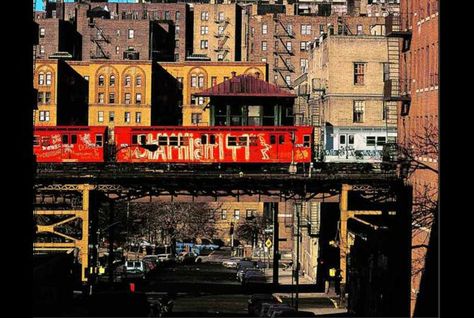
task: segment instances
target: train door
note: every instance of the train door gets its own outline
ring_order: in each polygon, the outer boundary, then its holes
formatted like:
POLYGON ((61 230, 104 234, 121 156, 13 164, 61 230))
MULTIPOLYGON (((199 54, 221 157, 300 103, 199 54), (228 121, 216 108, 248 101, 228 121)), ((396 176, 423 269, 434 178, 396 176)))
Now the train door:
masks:
POLYGON ((77 143, 77 134, 75 134, 65 133, 61 135, 61 144, 62 142, 61 149, 61 157, 63 161, 69 161, 75 159, 74 157, 73 159, 73 149, 77 143))
POLYGON ((269 136, 270 138, 269 143, 271 147, 268 156, 269 154, 269 159, 276 160, 274 159, 278 159, 279 153, 278 148, 278 136, 280 135, 273 133, 272 132, 269 136))
POLYGON ((352 154, 354 150, 354 134, 339 134, 339 156, 345 156, 347 160, 348 159, 350 154, 352 154))

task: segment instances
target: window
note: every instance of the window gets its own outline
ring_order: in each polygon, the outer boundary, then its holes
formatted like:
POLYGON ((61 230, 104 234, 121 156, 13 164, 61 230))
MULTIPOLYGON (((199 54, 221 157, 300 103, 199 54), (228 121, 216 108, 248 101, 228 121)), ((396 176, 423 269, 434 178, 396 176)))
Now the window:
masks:
POLYGON ((114 85, 115 87, 115 77, 116 76, 112 75, 110 77, 109 85, 113 87, 114 85))
POLYGON ((230 80, 229 79, 229 77, 225 76, 224 77, 224 81, 230 80))
POLYGON ((349 145, 353 145, 354 143, 354 135, 348 135, 348 143, 349 145))
POLYGON ((84 76, 84 79, 87 81, 89 81, 89 76, 84 76))
POLYGON ((223 61, 224 55, 221 53, 220 52, 217 56, 218 61, 223 61))
POLYGON ((256 215, 256 210, 254 209, 246 209, 246 218, 250 219, 251 218, 255 217, 256 215))
POLYGON ((141 112, 136 112, 135 121, 137 123, 141 123, 141 112))
POLYGON ((354 63, 354 85, 364 85, 365 64, 366 63, 354 63))
POLYGON ((201 29, 201 35, 205 35, 208 34, 209 30, 208 26, 201 26, 200 31, 201 29))
POLYGON ((319 26, 320 34, 324 33, 324 24, 320 24, 319 26))
POLYGON ((266 63, 267 61, 267 59, 265 58, 261 58, 261 61, 266 63))
POLYGON ((224 33, 224 28, 225 30, 224 26, 219 26, 218 29, 218 35, 223 35, 224 33))
POLYGON ((180 12, 178 11, 176 11, 175 14, 175 19, 176 21, 179 20, 180 16, 180 12))
POLYGON ((120 32, 121 33, 119 29, 117 30, 116 31, 116 36, 120 36, 120 32))
POLYGON ((209 17, 209 15, 207 11, 203 11, 202 13, 201 11, 201 20, 204 21, 208 21, 209 17))
POLYGON ((219 12, 218 15, 218 20, 220 21, 224 21, 225 19, 224 12, 219 12))
POLYGON ((33 146, 39 146, 40 142, 39 136, 35 135, 33 138, 33 146))
POLYGON ((130 123, 130 112, 125 112, 124 115, 124 122, 126 123, 130 123))
POLYGON ((109 122, 114 122, 114 118, 115 116, 114 111, 110 111, 109 114, 109 122))
POLYGON ((240 210, 236 209, 234 211, 234 219, 239 220, 240 218, 240 210))
POLYGON ((51 92, 45 92, 45 102, 46 104, 50 103, 51 96, 51 92))
POLYGON ((164 14, 164 19, 167 20, 171 20, 170 16, 170 12, 169 11, 165 11, 164 14))
POLYGON ((311 25, 303 25, 305 24, 301 25, 301 35, 311 35, 311 25))
POLYGON ((377 146, 383 146, 386 142, 386 137, 384 136, 378 136, 377 139, 377 146))
POLYGON ((202 88, 203 86, 204 88, 204 77, 203 75, 199 75, 198 80, 198 87, 202 88))
POLYGON ((99 134, 97 134, 96 137, 96 145, 100 147, 104 146, 103 145, 103 135, 99 134))
POLYGON ((306 51, 307 49, 307 42, 305 41, 301 42, 300 43, 300 51, 306 51))
POLYGON ((116 54, 119 54, 120 52, 120 47, 118 46, 116 46, 116 54))
POLYGON ((205 100, 204 97, 199 97, 197 98, 198 104, 199 105, 203 105, 205 100))
POLYGON ((192 75, 191 78, 191 87, 197 87, 197 77, 196 75, 192 75))
POLYGON ((267 34, 268 28, 267 24, 262 24, 262 34, 267 34))
POLYGON ((192 113, 191 120, 192 120, 192 124, 199 124, 201 122, 202 118, 202 114, 200 113, 192 113))
POLYGON ((338 27, 338 35, 342 35, 343 33, 343 26, 339 24, 338 27))
POLYGON ((99 111, 98 114, 98 122, 102 123, 104 120, 104 113, 103 111, 99 111))
POLYGON ((200 48, 203 49, 207 49, 208 47, 208 40, 201 40, 200 43, 200 48))
POLYGON ((367 136, 366 139, 366 145, 369 146, 375 146, 375 142, 376 138, 375 136, 367 136))
POLYGON ((288 24, 286 29, 288 34, 292 34, 293 33, 292 29, 292 25, 290 24, 288 24))
POLYGON ((284 144, 284 140, 285 141, 284 135, 279 135, 279 139, 278 137, 279 141, 279 144, 284 144))
POLYGON ((44 96, 44 92, 38 92, 37 99, 38 97, 37 101, 38 103, 42 103, 44 102, 43 100, 44 96))
POLYGON ((142 85, 142 80, 141 76, 138 75, 136 78, 136 86, 139 87, 142 85))
POLYGON ((45 28, 43 27, 41 28, 40 29, 40 38, 44 38, 45 36, 45 28))
POLYGON ((211 79, 211 87, 214 86, 218 85, 217 84, 217 78, 216 76, 212 76, 211 79))
POLYGON ((77 144, 77 135, 71 135, 71 144, 77 144))
POLYGON ((132 76, 129 75, 125 76, 125 86, 128 87, 130 86, 131 82, 131 77, 132 76))
POLYGON ((104 102, 104 93, 98 93, 98 103, 103 104, 104 102))
POLYGON ((46 73, 46 85, 51 85, 52 77, 52 76, 51 72, 47 72, 49 73, 46 73))
POLYGON ((98 85, 100 86, 104 86, 105 79, 103 75, 100 75, 98 81, 98 85))
POLYGON ((289 40, 287 43, 286 41, 286 48, 290 53, 292 50, 292 44, 289 40))
POLYGON ((38 80, 38 85, 44 85, 44 78, 45 80, 44 76, 44 73, 39 73, 38 80))
POLYGON ((302 74, 303 73, 306 71, 308 64, 308 60, 306 59, 300 59, 300 65, 302 74))
POLYGON ((354 101, 353 110, 353 122, 356 123, 361 123, 363 122, 364 106, 364 101, 354 101))
POLYGON ((362 35, 363 33, 363 26, 361 25, 357 25, 357 35, 362 35))
POLYGON ((346 143, 346 135, 340 135, 339 138, 339 144, 341 145, 345 145, 346 143))
POLYGON ((136 96, 136 104, 141 104, 142 100, 142 95, 141 93, 137 93, 136 96))
POLYGON ((125 104, 130 104, 131 102, 131 94, 129 93, 125 93, 125 104))
POLYGON ((267 51, 267 42, 266 41, 262 41, 261 43, 262 51, 267 51))
POLYGON ((310 147, 310 143, 311 137, 310 135, 304 135, 303 138, 303 146, 306 147, 310 147))
POLYGON ((109 96, 109 104, 114 104, 115 102, 115 95, 114 93, 110 93, 109 96))
POLYGON ((175 26, 175 35, 179 35, 180 33, 180 26, 175 26))
POLYGON ((227 218, 227 210, 223 209, 221 212, 221 219, 224 220, 227 218))
POLYGON ((128 39, 133 39, 134 37, 134 31, 133 29, 129 29, 128 32, 128 39))
POLYGON ((291 86, 291 77, 290 75, 286 75, 285 77, 285 81, 288 86, 291 86))
POLYGON ((45 54, 45 50, 44 45, 40 45, 40 55, 44 55, 45 54))
POLYGON ((270 144, 276 144, 276 136, 274 135, 270 135, 270 144))
POLYGON ((49 116, 49 111, 40 111, 39 114, 39 121, 49 121, 50 117, 49 116))

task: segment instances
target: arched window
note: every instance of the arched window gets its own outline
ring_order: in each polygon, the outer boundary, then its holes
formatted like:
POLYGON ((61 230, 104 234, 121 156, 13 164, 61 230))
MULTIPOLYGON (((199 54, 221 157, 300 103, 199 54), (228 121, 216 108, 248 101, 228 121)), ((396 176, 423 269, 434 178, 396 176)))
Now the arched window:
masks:
POLYGON ((47 72, 49 73, 46 73, 46 85, 51 85, 52 76, 51 72, 47 72))
POLYGON ((142 80, 140 75, 139 74, 136 78, 136 86, 140 87, 142 84, 142 80))
POLYGON ((44 85, 44 73, 39 73, 38 80, 38 85, 44 85))
POLYGON ((102 75, 99 76, 98 85, 100 86, 104 86, 104 76, 102 75))
POLYGON ((126 75, 125 78, 125 86, 128 87, 130 86, 131 82, 131 77, 130 75, 126 75))
POLYGON ((110 78, 109 85, 113 87, 114 85, 115 87, 115 77, 114 75, 110 75, 110 78))
POLYGON ((203 75, 199 75, 198 80, 198 87, 202 88, 203 86, 204 88, 204 77, 203 75))

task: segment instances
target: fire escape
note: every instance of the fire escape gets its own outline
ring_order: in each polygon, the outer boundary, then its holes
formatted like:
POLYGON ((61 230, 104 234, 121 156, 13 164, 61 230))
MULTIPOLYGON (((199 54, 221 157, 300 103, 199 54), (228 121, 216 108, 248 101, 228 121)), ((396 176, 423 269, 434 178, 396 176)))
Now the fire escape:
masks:
POLYGON ((400 54, 400 44, 399 39, 402 38, 402 44, 401 53, 409 51, 412 33, 408 26, 407 19, 401 19, 401 16, 397 15, 390 15, 386 17, 386 24, 385 24, 388 47, 388 69, 384 78, 384 94, 385 110, 387 113, 387 117, 392 116, 397 117, 396 112, 396 103, 400 101, 402 102, 401 113, 402 116, 408 115, 411 99, 410 93, 411 91, 411 79, 407 77, 408 71, 406 67, 405 68, 403 78, 400 78, 399 66, 400 54))
POLYGON ((295 72, 295 67, 293 66, 289 57, 294 55, 292 48, 288 48, 286 42, 285 44, 284 39, 295 39, 295 33, 291 30, 283 25, 283 23, 280 19, 280 15, 276 14, 275 13, 273 19, 275 23, 275 29, 274 38, 278 40, 274 43, 276 44, 274 51, 274 55, 278 57, 275 64, 273 67, 273 72, 278 72, 284 81, 284 85, 274 83, 281 87, 292 89, 291 83, 287 83, 286 77, 290 74, 295 72), (278 44, 280 41, 282 45, 282 49, 278 44), (282 65, 277 61, 282 61, 282 65))
POLYGON ((216 21, 215 22, 218 26, 218 30, 219 30, 215 35, 215 36, 218 40, 218 44, 214 51, 217 52, 223 56, 220 60, 224 60, 227 55, 230 51, 230 48, 226 43, 229 37, 230 37, 230 33, 225 31, 227 27, 230 22, 230 18, 220 19, 222 18, 218 18, 214 20, 216 21))
POLYGON ((105 45, 111 43, 110 38, 110 37, 105 34, 104 33, 102 29, 96 25, 97 24, 93 21, 93 17, 89 22, 89 27, 93 28, 97 29, 96 30, 95 34, 91 34, 90 38, 93 43, 95 43, 95 51, 91 49, 90 54, 90 58, 93 59, 110 59, 111 56, 109 52, 104 49, 105 45))

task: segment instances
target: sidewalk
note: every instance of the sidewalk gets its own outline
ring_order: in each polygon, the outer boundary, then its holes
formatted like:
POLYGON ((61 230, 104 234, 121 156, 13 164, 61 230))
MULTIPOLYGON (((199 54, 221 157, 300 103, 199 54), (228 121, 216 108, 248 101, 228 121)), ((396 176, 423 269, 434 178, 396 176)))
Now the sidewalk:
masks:
MULTIPOLYGON (((298 311, 310 311, 318 315, 330 315, 341 314, 342 317, 347 312, 347 308, 338 306, 339 297, 335 294, 317 293, 298 293, 298 311)), ((292 275, 291 269, 279 269, 279 284, 292 285, 292 275)), ((296 301, 296 294, 286 293, 275 293, 274 295, 286 303, 295 305, 296 301)), ((299 284, 315 284, 315 282, 307 277, 299 276, 299 284)), ((267 269, 265 273, 267 280, 271 281, 273 274, 272 269, 267 269)), ((294 279, 293 284, 295 284, 294 279)))

